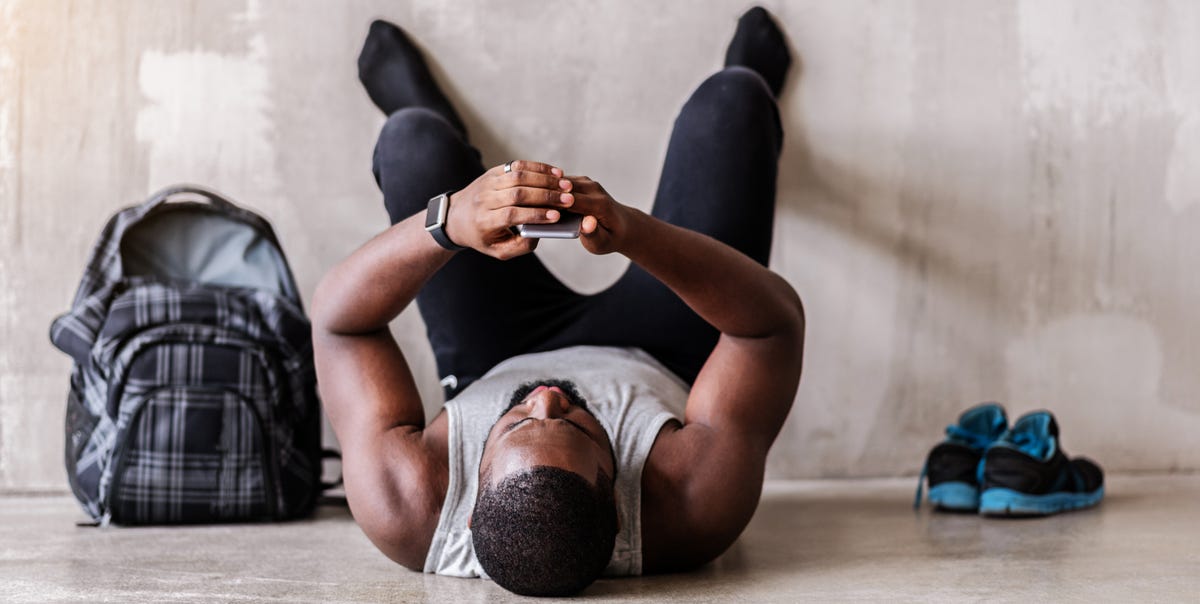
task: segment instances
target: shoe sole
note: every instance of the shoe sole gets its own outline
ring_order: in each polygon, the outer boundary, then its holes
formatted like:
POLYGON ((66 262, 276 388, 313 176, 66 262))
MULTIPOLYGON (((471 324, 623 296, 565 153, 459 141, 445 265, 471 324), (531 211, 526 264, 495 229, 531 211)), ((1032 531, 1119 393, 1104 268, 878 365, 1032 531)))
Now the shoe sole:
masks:
POLYGON ((980 497, 979 512, 984 515, 993 516, 1043 516, 1090 507, 1100 502, 1104 495, 1104 489, 1101 487, 1089 493, 1071 493, 1061 492, 1042 495, 1032 495, 1004 488, 991 488, 984 491, 980 497))
POLYGON ((980 496, 978 488, 974 485, 962 482, 953 481, 941 483, 930 488, 928 492, 928 500, 938 509, 959 512, 974 512, 979 508, 980 496))

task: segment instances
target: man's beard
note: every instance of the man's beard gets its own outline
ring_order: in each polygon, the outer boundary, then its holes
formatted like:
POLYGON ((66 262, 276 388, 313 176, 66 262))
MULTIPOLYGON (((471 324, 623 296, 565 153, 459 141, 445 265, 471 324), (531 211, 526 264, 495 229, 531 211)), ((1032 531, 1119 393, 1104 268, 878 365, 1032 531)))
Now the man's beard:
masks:
POLYGON ((586 400, 579 394, 576 386, 572 381, 564 380, 546 379, 548 380, 538 380, 524 383, 515 389, 511 396, 508 404, 500 414, 501 417, 520 404, 536 389, 542 386, 560 388, 570 403, 577 406, 590 413, 586 400))

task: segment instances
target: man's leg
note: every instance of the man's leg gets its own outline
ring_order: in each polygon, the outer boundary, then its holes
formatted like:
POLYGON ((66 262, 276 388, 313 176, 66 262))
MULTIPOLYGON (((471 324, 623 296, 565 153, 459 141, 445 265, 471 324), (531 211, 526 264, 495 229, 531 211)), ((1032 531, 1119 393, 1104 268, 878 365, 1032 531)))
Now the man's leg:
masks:
MULTIPOLYGON (((771 245, 779 152, 783 139, 774 93, 781 88, 789 60, 781 33, 763 10, 755 9, 742 18, 727 57, 727 67, 706 80, 688 99, 676 121, 651 215, 665 221, 709 235, 767 265, 771 245)), ((663 284, 633 264, 616 284, 587 300, 588 309, 570 331, 539 346, 540 350, 578 343, 641 347, 685 380, 692 383, 720 335, 663 284)))
MULTIPOLYGON (((420 291, 417 301, 447 394, 452 396, 502 360, 527 351, 563 325, 568 310, 584 298, 563 285, 531 254, 507 261, 495 260, 469 249, 457 253, 420 291)), ((427 73, 421 56, 398 28, 378 21, 371 30, 360 61, 360 78, 381 110, 392 110, 375 147, 373 167, 392 224, 424 211, 430 198, 445 191, 462 189, 485 171, 478 151, 468 143, 459 119, 427 73)))

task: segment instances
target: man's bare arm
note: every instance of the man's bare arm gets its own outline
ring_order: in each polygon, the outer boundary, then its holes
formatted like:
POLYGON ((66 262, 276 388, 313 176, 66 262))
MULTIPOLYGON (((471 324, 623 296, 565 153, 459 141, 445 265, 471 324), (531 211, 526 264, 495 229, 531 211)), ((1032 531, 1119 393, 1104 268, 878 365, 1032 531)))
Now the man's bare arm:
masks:
POLYGON ((707 236, 665 223, 611 200, 597 183, 579 178, 573 211, 585 214, 583 244, 594 253, 620 252, 668 286, 690 307, 721 332, 720 339, 694 383, 687 404, 684 427, 675 431, 665 430, 656 443, 642 479, 652 506, 656 501, 672 512, 643 525, 647 572, 696 566, 720 554, 736 539, 752 516, 760 495, 767 454, 791 408, 800 377, 805 323, 802 303, 793 289, 780 277, 734 249, 707 236))
MULTIPOLYGON (((342 449, 345 486, 350 507, 364 532, 387 556, 408 567, 421 570, 445 492, 446 446, 439 435, 426 434, 424 410, 411 372, 387 325, 415 298, 419 290, 454 254, 440 247, 424 230, 422 212, 378 235, 329 272, 318 287, 312 310, 316 365, 323 402, 342 449)), ((507 258, 531 252, 537 241, 515 237, 509 229, 513 224, 554 221, 559 215, 539 206, 561 205, 556 168, 530 162, 518 162, 511 174, 494 168, 451 198, 447 232, 453 241, 494 257, 507 258)))
POLYGON ((408 366, 387 325, 415 296, 418 290, 453 254, 441 248, 424 231, 420 214, 395 225, 366 244, 330 272, 319 285, 312 305, 315 359, 322 399, 342 450, 344 483, 350 508, 364 532, 385 555, 409 568, 420 570, 424 562, 420 549, 408 545, 431 540, 430 516, 436 517, 438 502, 435 497, 424 497, 411 486, 427 483, 437 462, 424 438, 425 417, 418 390, 408 366))

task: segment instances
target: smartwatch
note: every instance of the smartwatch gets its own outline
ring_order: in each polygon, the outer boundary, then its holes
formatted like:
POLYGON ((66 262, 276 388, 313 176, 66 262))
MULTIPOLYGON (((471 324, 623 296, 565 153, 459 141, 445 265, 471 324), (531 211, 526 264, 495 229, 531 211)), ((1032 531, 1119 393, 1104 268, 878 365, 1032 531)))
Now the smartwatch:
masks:
POLYGON ((443 248, 454 251, 467 249, 452 242, 446 233, 445 228, 449 207, 450 195, 455 191, 451 190, 438 195, 429 200, 425 222, 425 230, 429 232, 435 241, 443 248))

